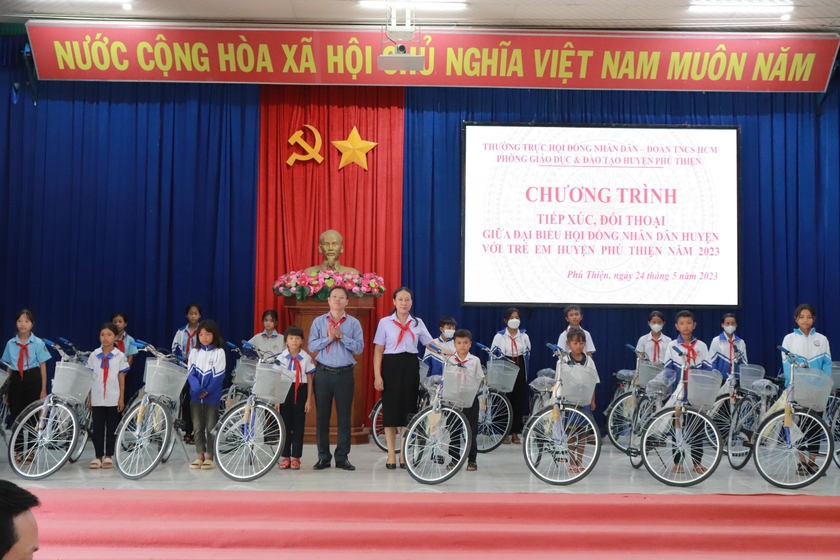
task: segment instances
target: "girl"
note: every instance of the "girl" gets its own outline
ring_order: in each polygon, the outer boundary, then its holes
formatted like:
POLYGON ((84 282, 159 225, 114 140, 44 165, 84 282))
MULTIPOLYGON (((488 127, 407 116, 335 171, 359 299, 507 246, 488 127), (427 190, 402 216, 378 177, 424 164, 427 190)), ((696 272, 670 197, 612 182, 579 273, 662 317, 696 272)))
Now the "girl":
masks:
MULTIPOLYGON (((198 335, 198 324, 201 318, 202 312, 201 305, 194 303, 190 303, 185 307, 185 312, 188 322, 186 326, 177 331, 172 343, 172 353, 184 360, 188 358, 190 351, 198 346, 197 333, 198 335)), ((194 429, 191 415, 189 411, 190 407, 190 399, 186 387, 182 393, 181 402, 181 414, 185 424, 184 429, 184 442, 190 444, 194 442, 194 429)))
POLYGON ((117 335, 115 343, 116 346, 125 356, 130 368, 133 364, 133 360, 138 351, 137 347, 132 344, 136 341, 125 330, 127 323, 127 317, 126 313, 120 311, 111 315, 111 322, 117 329, 117 335))
POLYGON ((15 316, 17 335, 9 340, 2 356, 2 360, 8 364, 9 382, 8 392, 6 397, 11 417, 16 418, 28 405, 37 400, 46 398, 46 388, 47 384, 46 363, 51 357, 43 341, 31 333, 34 326, 34 314, 28 309, 22 309, 15 316))
MULTIPOLYGON (((408 287, 400 287, 393 293, 394 309, 390 315, 380 320, 377 329, 374 340, 374 363, 375 389, 382 392, 383 425, 385 430, 388 452, 385 468, 396 469, 395 444, 397 429, 406 426, 409 419, 417 410, 417 396, 419 378, 418 342, 429 349, 433 339, 422 320, 411 316, 410 311, 412 304, 413 294, 408 287)), ((401 456, 400 468, 405 468, 404 452, 401 456)))
POLYGON ((664 315, 660 312, 655 310, 650 313, 648 323, 651 332, 643 336, 638 340, 635 351, 644 352, 647 358, 651 363, 660 364, 664 363, 665 350, 672 339, 661 333, 665 323, 664 315))
POLYGON ((94 380, 90 395, 90 406, 92 413, 92 435, 96 458, 88 465, 90 469, 113 468, 113 457, 116 437, 115 431, 119 422, 119 414, 124 409, 125 389, 125 375, 129 368, 126 355, 115 346, 119 330, 114 323, 104 323, 100 328, 100 337, 101 347, 96 351, 92 352, 88 359, 88 366, 94 371, 94 380))
POLYGON ((530 340, 524 329, 520 329, 521 319, 519 310, 515 308, 508 308, 503 316, 506 326, 495 335, 490 352, 496 357, 506 356, 519 366, 519 372, 513 390, 507 394, 513 409, 513 417, 511 435, 504 438, 502 442, 508 444, 512 441, 515 445, 521 443, 520 434, 523 427, 523 418, 527 410, 527 372, 529 364, 531 345, 530 340))
POLYGON ((712 368, 720 372, 725 380, 732 374, 739 371, 739 364, 747 363, 747 358, 745 342, 734 334, 737 327, 737 322, 734 314, 728 313, 723 315, 721 324, 723 331, 719 336, 712 340, 709 346, 709 352, 711 356, 712 368))
POLYGON ((219 410, 226 365, 223 341, 216 323, 210 319, 200 323, 197 328, 199 347, 191 349, 188 358, 188 383, 191 402, 191 413, 194 430, 196 451, 199 458, 189 465, 191 469, 209 470, 215 467, 213 460, 214 437, 212 431, 218 420, 219 410))
POLYGON ((286 347, 284 340, 284 336, 275 330, 278 320, 277 311, 273 310, 267 310, 263 313, 262 320, 264 327, 264 332, 256 334, 248 341, 259 350, 278 356, 282 354, 286 347))
POLYGON ((294 325, 287 328, 284 337, 288 344, 287 349, 283 352, 278 361, 295 374, 295 383, 290 389, 282 406, 276 405, 287 429, 287 436, 282 453, 282 459, 278 466, 281 469, 288 469, 299 470, 304 436, 306 415, 310 410, 311 406, 314 401, 313 378, 316 369, 309 355, 301 349, 304 338, 303 329, 294 325))

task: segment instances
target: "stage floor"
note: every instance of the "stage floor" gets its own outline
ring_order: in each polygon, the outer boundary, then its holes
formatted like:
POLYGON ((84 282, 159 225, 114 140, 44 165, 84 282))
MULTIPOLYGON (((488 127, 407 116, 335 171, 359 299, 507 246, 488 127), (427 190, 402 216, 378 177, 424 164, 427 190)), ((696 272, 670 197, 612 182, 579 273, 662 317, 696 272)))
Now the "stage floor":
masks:
MULTIPOLYGON (((349 459, 356 467, 356 471, 349 472, 332 468, 315 472, 311 466, 318 460, 315 445, 305 445, 301 471, 283 471, 276 469, 257 481, 249 483, 236 483, 227 478, 217 469, 210 471, 190 470, 183 450, 177 445, 169 462, 158 466, 151 474, 139 481, 125 480, 117 470, 90 470, 86 467, 93 457, 93 446, 89 442, 85 452, 77 464, 66 464, 59 472, 43 480, 29 481, 17 477, 8 466, 7 447, 0 451, 0 477, 9 479, 27 488, 201 490, 343 491, 354 492, 422 492, 551 493, 596 494, 619 493, 664 494, 806 494, 820 496, 840 496, 840 469, 831 464, 825 477, 804 489, 793 491, 782 490, 765 482, 756 471, 752 461, 740 471, 732 470, 724 456, 716 472, 706 481, 690 488, 673 488, 657 482, 644 468, 633 470, 627 456, 617 450, 606 439, 599 460, 592 473, 580 482, 570 486, 554 486, 544 483, 532 475, 526 466, 520 445, 503 445, 492 452, 478 455, 478 471, 468 473, 464 468, 447 482, 437 485, 424 485, 414 481, 406 470, 386 470, 386 454, 372 444, 353 446, 349 459)), ((194 446, 187 446, 191 462, 194 458, 194 446)))

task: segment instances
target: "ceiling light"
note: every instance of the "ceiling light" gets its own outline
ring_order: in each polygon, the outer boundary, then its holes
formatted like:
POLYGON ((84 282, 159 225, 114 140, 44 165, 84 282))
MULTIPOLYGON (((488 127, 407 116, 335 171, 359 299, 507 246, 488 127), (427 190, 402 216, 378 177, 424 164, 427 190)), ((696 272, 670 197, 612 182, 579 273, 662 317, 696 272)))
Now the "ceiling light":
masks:
POLYGON ((132 8, 131 4, 127 3, 123 3, 122 6, 124 10, 131 10, 132 8))
POLYGON ((366 8, 383 8, 388 9, 392 7, 399 9, 403 9, 409 4, 414 11, 436 10, 441 11, 449 10, 453 11, 466 9, 467 5, 463 0, 450 2, 441 1, 419 0, 413 0, 410 2, 399 1, 393 2, 381 0, 359 0, 359 6, 366 8))
POLYGON ((696 13, 736 13, 759 14, 786 13, 794 11, 793 0, 691 0, 689 11, 696 13))

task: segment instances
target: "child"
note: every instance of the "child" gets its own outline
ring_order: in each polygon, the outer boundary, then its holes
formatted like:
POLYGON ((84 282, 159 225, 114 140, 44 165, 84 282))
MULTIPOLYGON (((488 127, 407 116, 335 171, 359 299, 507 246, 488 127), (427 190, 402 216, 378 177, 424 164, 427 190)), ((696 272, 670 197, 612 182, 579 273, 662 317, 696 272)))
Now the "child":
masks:
POLYGON ((290 389, 284 403, 277 406, 287 430, 287 436, 281 456, 282 459, 278 466, 281 469, 288 469, 299 470, 303 444, 306 415, 310 410, 314 400, 313 379, 316 368, 309 355, 301 350, 304 337, 303 329, 297 326, 289 326, 284 333, 286 348, 279 359, 280 363, 295 373, 295 383, 290 389))
MULTIPOLYGON (((815 309, 810 304, 801 304, 794 310, 794 320, 799 327, 785 337, 781 346, 795 355, 807 360, 809 367, 812 371, 820 371, 831 377, 831 355, 828 339, 813 328, 816 317, 815 309)), ((820 440, 818 429, 806 430, 805 437, 810 437, 807 444, 809 456, 807 460, 803 453, 798 453, 799 464, 797 468, 797 474, 801 476, 815 475, 819 468, 815 461, 816 456, 819 452, 820 440)), ((792 364, 789 358, 783 353, 782 357, 786 387, 790 385, 791 369, 792 364)), ((777 404, 784 404, 787 396, 783 393, 777 404)))
POLYGON ((119 422, 119 414, 124 409, 125 389, 125 375, 129 368, 126 356, 115 345, 119 330, 114 323, 103 323, 100 328, 100 348, 90 354, 87 364, 94 371, 94 379, 90 395, 90 405, 92 413, 92 435, 96 458, 88 465, 90 469, 112 469, 117 426, 119 422))
POLYGON ((32 333, 34 325, 34 314, 28 309, 22 309, 15 316, 17 335, 9 340, 2 356, 2 360, 8 364, 9 381, 8 392, 6 397, 11 419, 16 418, 30 403, 46 398, 46 388, 47 382, 46 363, 51 357, 43 341, 32 333))
MULTIPOLYGON (((186 306, 185 311, 188 323, 185 327, 177 331, 172 343, 172 353, 186 361, 191 350, 198 347, 198 342, 197 338, 198 332, 197 328, 202 314, 201 304, 191 303, 186 306)), ((194 430, 190 408, 190 397, 187 389, 185 387, 181 397, 181 413, 185 431, 184 442, 189 445, 194 442, 194 430)))
MULTIPOLYGON (((471 346, 472 338, 471 331, 464 329, 459 329, 453 333, 455 354, 447 358, 447 365, 466 369, 466 374, 474 378, 483 379, 484 375, 479 358, 469 353, 471 346)), ((478 393, 475 398, 471 406, 462 410, 468 422, 472 435, 470 448, 468 454, 467 471, 477 471, 477 443, 479 408, 478 393)), ((450 453, 451 461, 447 468, 454 468, 457 460, 457 454, 454 448, 450 447, 450 453)))
POLYGON ((262 320, 264 328, 264 332, 255 334, 249 341, 253 346, 259 350, 279 357, 286 348, 283 335, 279 333, 275 330, 278 322, 278 313, 274 310, 266 310, 262 316, 262 320))
MULTIPOLYGON (((693 336, 696 325, 694 314, 690 311, 684 310, 677 313, 675 326, 679 334, 667 347, 665 355, 665 370, 656 379, 670 383, 673 389, 673 394, 665 406, 672 406, 682 400, 687 400, 683 378, 683 369, 686 364, 690 367, 706 370, 712 370, 708 357, 708 348, 704 343, 693 336), (678 348, 682 354, 677 352, 678 348)), ((706 468, 701 464, 703 453, 702 442, 692 437, 691 453, 694 470, 699 474, 706 472, 706 468)), ((673 472, 680 474, 685 472, 683 463, 685 459, 680 451, 674 450, 673 455, 673 472)))
POLYGON ((557 346, 569 353, 570 348, 567 342, 567 334, 570 328, 578 328, 584 333, 586 342, 585 353, 591 358, 596 349, 592 340, 591 334, 580 326, 583 317, 581 309, 578 305, 568 305, 564 311, 565 317, 569 325, 566 330, 561 333, 558 339, 557 346))
MULTIPOLYGON (((450 316, 444 316, 439 319, 439 327, 441 334, 438 338, 434 339, 431 344, 441 350, 445 356, 451 356, 455 354, 454 336, 457 326, 456 320, 450 316)), ((428 348, 422 361, 430 367, 427 376, 442 375, 443 369, 443 357, 428 348)))
POLYGON ((135 339, 126 332, 127 320, 127 315, 123 312, 119 311, 111 315, 110 322, 116 326, 118 330, 118 335, 115 343, 117 348, 125 355, 129 366, 129 370, 125 375, 124 385, 129 395, 134 394, 136 390, 142 387, 133 388, 132 384, 133 377, 131 374, 131 368, 133 365, 134 356, 138 353, 138 349, 134 345, 135 339))
POLYGON ((636 347, 637 351, 644 352, 647 358, 651 363, 658 364, 662 364, 664 360, 665 351, 672 339, 661 332, 664 326, 664 315, 660 312, 655 310, 650 313, 648 323, 651 332, 642 336, 638 341, 636 347))
POLYGON ((196 451, 199 458, 189 465, 191 469, 211 470, 215 467, 213 460, 214 436, 212 432, 218 420, 219 410, 226 365, 222 338, 215 322, 211 320, 205 320, 197 326, 199 347, 191 349, 188 358, 188 381, 191 404, 191 414, 194 428, 196 451))
MULTIPOLYGON (((597 377, 597 369, 591 356, 585 354, 587 339, 584 329, 573 327, 568 329, 566 341, 570 349, 568 362, 570 366, 580 365, 593 371, 597 377)), ((574 436, 569 438, 569 446, 571 463, 569 468, 569 472, 578 473, 585 471, 585 467, 582 463, 582 459, 587 443, 594 443, 594 434, 576 433, 581 431, 577 429, 574 436)), ((593 390, 590 404, 582 408, 590 415, 596 408, 595 394, 593 390)))
POLYGON ((502 444, 521 444, 521 435, 524 425, 523 418, 529 413, 528 402, 528 385, 527 378, 530 361, 531 345, 529 336, 521 326, 521 315, 518 309, 511 307, 506 310, 504 316, 505 327, 495 334, 491 347, 491 355, 495 358, 505 357, 518 366, 519 370, 512 391, 505 393, 511 404, 513 416, 510 435, 503 438, 502 444))
POLYGON ((725 381, 730 374, 739 371, 739 364, 747 363, 746 345, 744 341, 734 334, 737 326, 737 322, 734 314, 728 313, 723 315, 721 324, 723 331, 720 335, 712 340, 709 347, 712 369, 719 371, 725 381))

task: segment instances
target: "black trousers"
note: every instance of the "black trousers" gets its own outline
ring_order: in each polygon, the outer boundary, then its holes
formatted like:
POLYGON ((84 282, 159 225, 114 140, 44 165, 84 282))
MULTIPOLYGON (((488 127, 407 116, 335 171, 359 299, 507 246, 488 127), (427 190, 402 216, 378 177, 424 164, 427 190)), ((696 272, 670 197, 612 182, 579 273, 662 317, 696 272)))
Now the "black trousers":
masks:
POLYGON ((306 383, 301 383, 297 392, 297 403, 295 403, 295 390, 294 386, 291 387, 285 401, 281 406, 280 414, 286 429, 286 439, 281 456, 285 458, 292 457, 299 459, 302 457, 302 452, 306 417, 305 408, 308 388, 306 383))
POLYGON ((184 423, 184 435, 192 435, 194 432, 194 426, 191 409, 191 397, 189 391, 189 385, 186 384, 181 394, 181 418, 184 423))
POLYGON ((92 435, 95 455, 98 459, 104 456, 113 456, 115 449, 116 431, 119 421, 120 416, 116 406, 94 406, 92 409, 92 435))
POLYGON ((513 358, 509 358, 519 366, 519 371, 513 389, 507 396, 511 404, 513 416, 511 434, 518 434, 522 432, 523 426, 523 419, 528 408, 527 396, 528 390, 525 368, 525 360, 523 356, 513 358))
POLYGON ((319 364, 316 369, 313 389, 316 402, 317 416, 316 438, 319 460, 324 461, 330 461, 332 457, 329 438, 330 432, 330 423, 333 401, 335 402, 337 421, 337 444, 335 450, 335 458, 337 462, 346 461, 350 452, 351 442, 350 434, 351 430, 351 415, 354 391, 354 366, 350 365, 340 368, 340 373, 331 373, 319 364))
POLYGON ((9 378, 8 398, 10 413, 13 420, 30 404, 40 399, 42 383, 40 367, 35 367, 25 371, 22 379, 19 372, 15 370, 10 371, 9 378))
MULTIPOLYGON (((477 442, 478 422, 480 407, 478 397, 476 397, 472 405, 468 408, 462 409, 462 413, 465 415, 471 436, 471 444, 468 453, 468 463, 475 463, 477 460, 477 442)), ((449 450, 449 454, 452 461, 456 461, 458 456, 455 446, 450 446, 449 450)), ((451 440, 453 444, 461 441, 461 437, 459 433, 451 440)), ((454 427, 454 421, 452 427, 454 427)))

